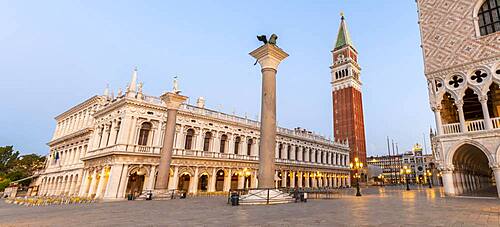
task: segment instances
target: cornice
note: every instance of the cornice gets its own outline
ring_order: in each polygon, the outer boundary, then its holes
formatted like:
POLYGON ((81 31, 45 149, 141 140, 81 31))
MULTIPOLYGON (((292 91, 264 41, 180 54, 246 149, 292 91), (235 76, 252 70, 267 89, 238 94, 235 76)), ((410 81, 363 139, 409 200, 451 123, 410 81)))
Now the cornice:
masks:
POLYGON ((490 57, 481 59, 460 64, 459 64, 445 68, 425 73, 426 77, 429 79, 436 77, 441 77, 446 76, 452 73, 454 73, 458 71, 464 71, 468 70, 472 67, 479 65, 484 65, 498 61, 500 61, 500 54, 497 55, 492 57, 490 57))
POLYGON ((54 118, 58 121, 74 113, 79 111, 92 104, 100 102, 100 101, 104 99, 100 96, 96 95, 80 103, 59 115, 54 118))
POLYGON ((163 111, 166 113, 167 109, 165 106, 162 106, 146 102, 142 100, 138 100, 131 98, 125 97, 108 105, 103 107, 103 108, 94 113, 94 118, 97 118, 110 113, 111 112, 121 107, 128 105, 135 105, 133 106, 148 108, 163 111))
MULTIPOLYGON (((64 136, 48 142, 47 145, 50 146, 54 146, 62 142, 66 142, 68 140, 72 140, 70 139, 81 137, 88 134, 89 135, 92 133, 93 129, 89 127, 88 127, 64 136)), ((84 139, 86 139, 85 137, 84 139)))

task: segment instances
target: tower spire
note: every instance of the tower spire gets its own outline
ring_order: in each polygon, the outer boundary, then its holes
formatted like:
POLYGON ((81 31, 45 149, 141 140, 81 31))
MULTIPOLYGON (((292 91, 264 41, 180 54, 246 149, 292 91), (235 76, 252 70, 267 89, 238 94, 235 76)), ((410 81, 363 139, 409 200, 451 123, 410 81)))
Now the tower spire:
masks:
POLYGON ((354 45, 351 39, 350 34, 348 30, 346 22, 344 13, 342 11, 340 14, 341 18, 341 22, 340 24, 336 42, 334 49, 335 50, 337 50, 346 46, 350 46, 354 49, 355 49, 354 45))

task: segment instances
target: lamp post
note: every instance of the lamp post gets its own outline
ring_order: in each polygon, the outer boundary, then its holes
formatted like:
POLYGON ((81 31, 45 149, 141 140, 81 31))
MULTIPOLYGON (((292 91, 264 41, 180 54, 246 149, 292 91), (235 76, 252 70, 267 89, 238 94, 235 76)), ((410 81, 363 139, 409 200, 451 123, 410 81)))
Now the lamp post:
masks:
POLYGON ((429 169, 428 171, 427 169, 426 174, 428 180, 429 188, 432 188, 432 173, 429 169))
POLYGON ((411 169, 407 166, 403 166, 403 169, 400 170, 400 173, 403 174, 404 174, 406 183, 406 190, 408 191, 410 190, 408 178, 409 174, 411 174, 411 169))
POLYGON ((356 196, 361 196, 360 190, 359 179, 362 176, 359 174, 359 170, 363 168, 363 163, 359 161, 358 157, 355 157, 354 162, 353 164, 351 161, 350 166, 350 168, 355 171, 354 177, 356 180, 356 187, 357 193, 356 191, 356 196))

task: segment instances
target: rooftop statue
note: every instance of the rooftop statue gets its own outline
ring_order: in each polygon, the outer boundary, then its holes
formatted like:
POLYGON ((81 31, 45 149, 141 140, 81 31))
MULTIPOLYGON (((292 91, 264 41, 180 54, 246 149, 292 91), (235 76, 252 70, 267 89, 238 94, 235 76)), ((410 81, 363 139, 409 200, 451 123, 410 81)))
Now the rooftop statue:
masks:
POLYGON ((261 35, 257 36, 257 39, 262 42, 265 44, 263 45, 270 43, 268 44, 276 45, 276 41, 278 38, 279 37, 275 34, 274 35, 273 33, 268 41, 266 35, 261 35))

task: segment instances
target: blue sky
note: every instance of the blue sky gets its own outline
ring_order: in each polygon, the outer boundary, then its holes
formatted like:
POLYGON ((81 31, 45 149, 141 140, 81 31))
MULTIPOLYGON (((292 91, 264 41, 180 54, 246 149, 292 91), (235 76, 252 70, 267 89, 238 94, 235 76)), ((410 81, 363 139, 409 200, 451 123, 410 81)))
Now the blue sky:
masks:
POLYGON ((279 34, 278 45, 291 55, 280 66, 277 79, 278 124, 291 129, 298 126, 327 135, 332 135, 332 109, 330 77, 331 51, 337 34, 341 11, 345 12, 351 36, 358 50, 362 69, 363 91, 368 154, 386 154, 386 135, 394 138, 399 144, 400 151, 410 149, 414 143, 423 141, 424 136, 434 124, 432 114, 429 108, 422 59, 415 1, 394 0, 242 1, 49 1, 0 1, 0 100, 2 107, 0 114, 0 145, 13 145, 23 153, 47 154, 46 143, 50 140, 55 126, 55 116, 91 96, 102 92, 107 83, 116 92, 119 87, 125 88, 134 66, 139 68, 139 80, 144 82, 144 92, 150 95, 159 95, 171 87, 172 76, 178 75, 183 93, 191 98, 193 104, 198 96, 206 97, 207 107, 254 118, 260 113, 260 70, 248 53, 260 45, 255 36, 259 34, 279 34))

